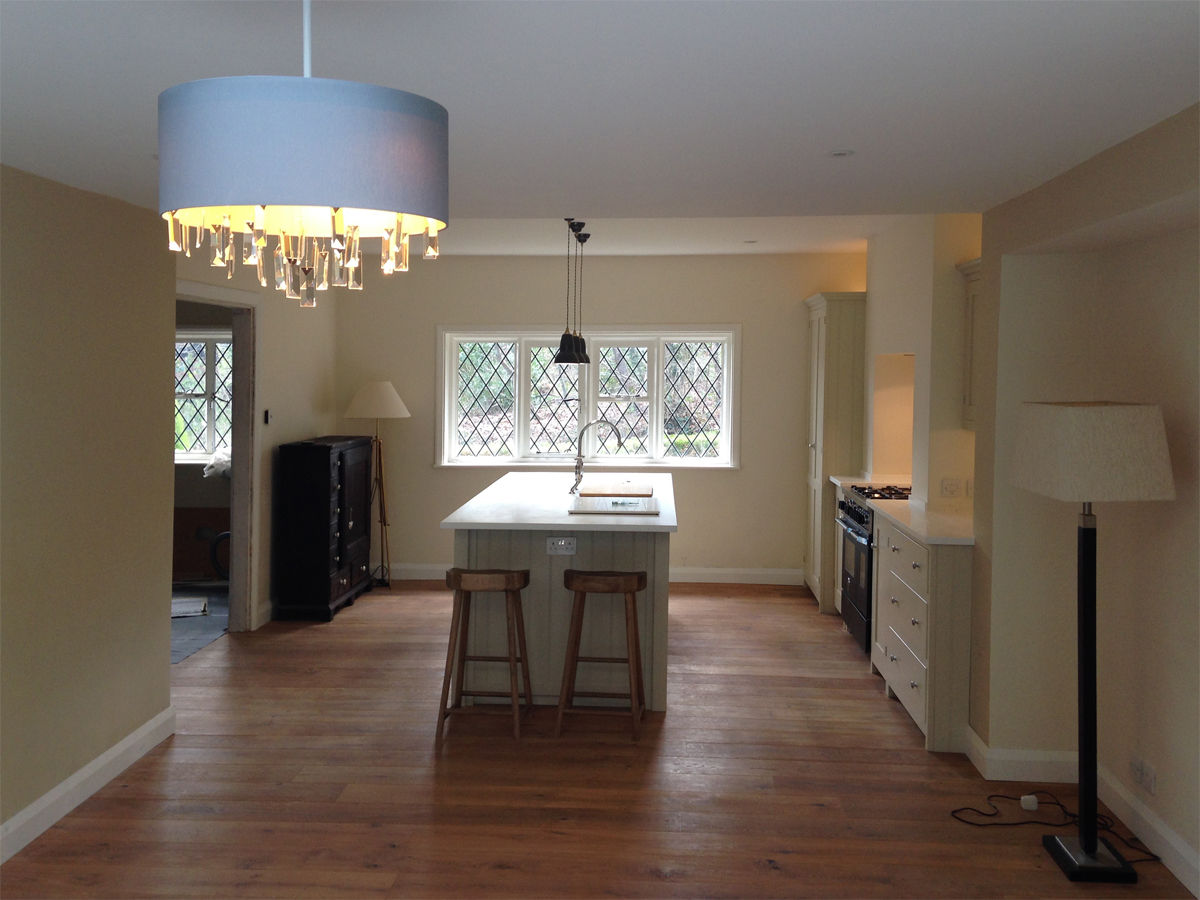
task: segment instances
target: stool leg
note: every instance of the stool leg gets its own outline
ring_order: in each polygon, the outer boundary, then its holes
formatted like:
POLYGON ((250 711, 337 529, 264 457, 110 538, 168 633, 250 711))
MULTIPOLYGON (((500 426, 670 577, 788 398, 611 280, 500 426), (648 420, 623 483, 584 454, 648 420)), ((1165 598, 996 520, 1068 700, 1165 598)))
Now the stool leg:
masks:
POLYGON ((462 608, 462 599, 460 591, 455 591, 452 610, 452 619, 450 629, 445 669, 440 699, 438 719, 435 742, 436 748, 442 745, 444 723, 447 716, 447 704, 452 672, 454 667, 462 608))
POLYGON ((640 629, 638 624, 636 595, 633 601, 633 613, 632 620, 633 624, 634 646, 634 654, 638 662, 637 668, 638 676, 638 697, 643 712, 645 711, 646 705, 644 687, 644 670, 642 664, 642 657, 640 647, 640 629))
POLYGON ((454 683, 454 695, 452 707, 457 708, 462 707, 462 693, 464 688, 465 670, 471 606, 471 592, 462 591, 462 611, 459 629, 458 648, 458 656, 456 666, 456 675, 454 683))
POLYGON ((515 592, 515 602, 518 644, 523 675, 526 705, 533 708, 531 680, 530 675, 521 597, 520 592, 515 592))
POLYGON ((563 672, 563 679, 557 713, 555 733, 556 737, 560 735, 564 711, 567 705, 573 698, 584 610, 585 592, 575 592, 563 672))
POLYGON ((632 593, 625 593, 625 611, 627 638, 627 649, 632 728, 634 740, 638 740, 641 712, 641 707, 639 703, 640 685, 640 658, 637 654, 636 649, 638 642, 636 614, 636 596, 632 593))
POLYGON ((520 707, 517 668, 516 625, 516 614, 514 598, 514 591, 505 591, 506 615, 507 647, 510 681, 510 691, 512 707, 514 738, 519 740, 520 734, 520 707))

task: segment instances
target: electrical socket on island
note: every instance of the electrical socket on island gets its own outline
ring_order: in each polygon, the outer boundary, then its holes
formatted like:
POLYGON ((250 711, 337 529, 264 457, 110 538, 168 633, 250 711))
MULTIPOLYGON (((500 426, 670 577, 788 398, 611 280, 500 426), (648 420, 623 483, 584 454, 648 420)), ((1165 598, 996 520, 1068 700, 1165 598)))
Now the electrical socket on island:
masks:
POLYGON ((576 552, 576 537, 549 537, 547 540, 547 547, 546 551, 548 555, 574 555, 576 552))

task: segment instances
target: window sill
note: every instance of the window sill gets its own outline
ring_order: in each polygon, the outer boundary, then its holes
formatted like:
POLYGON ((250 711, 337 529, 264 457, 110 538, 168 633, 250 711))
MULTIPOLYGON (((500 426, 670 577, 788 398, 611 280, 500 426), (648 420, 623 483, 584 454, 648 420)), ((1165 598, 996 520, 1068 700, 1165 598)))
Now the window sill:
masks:
MULTIPOLYGON (((739 464, 726 460, 701 460, 689 461, 685 459, 663 460, 635 459, 585 458, 584 465, 587 470, 642 470, 667 472, 671 471, 708 470, 736 470, 740 468, 739 464)), ((442 461, 435 463, 435 468, 459 469, 500 468, 514 470, 541 470, 552 471, 573 469, 574 457, 565 457, 560 459, 547 459, 485 458, 442 461)))

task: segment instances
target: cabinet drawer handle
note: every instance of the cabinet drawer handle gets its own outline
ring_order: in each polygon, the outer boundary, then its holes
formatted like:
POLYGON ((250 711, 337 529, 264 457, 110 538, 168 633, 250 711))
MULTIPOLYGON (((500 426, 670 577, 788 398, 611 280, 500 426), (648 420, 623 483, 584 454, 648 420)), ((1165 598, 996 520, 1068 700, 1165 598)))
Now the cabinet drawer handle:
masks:
POLYGON ((349 529, 353 529, 354 525, 354 520, 350 519, 347 524, 349 529))
POLYGON ((897 661, 897 657, 893 654, 888 657, 889 661, 894 663, 897 661))
POLYGON ((362 564, 361 566, 360 564, 360 572, 364 572, 364 574, 367 570, 367 568, 366 564, 362 564))
POLYGON ((890 600, 891 604, 895 605, 899 605, 899 602, 896 597, 892 596, 891 595, 890 600))
POLYGON ((910 688, 914 689, 918 689, 919 686, 917 682, 915 681, 910 680, 910 688))
POLYGON ((910 621, 913 626, 917 626, 920 624, 920 620, 917 618, 913 617, 910 621))
POLYGON ((334 562, 336 563, 340 562, 340 555, 335 555, 334 558, 334 562))
POLYGON ((890 545, 890 550, 893 552, 899 552, 899 547, 895 545, 890 545))
POLYGON ((920 569, 920 564, 914 561, 912 564, 912 569, 916 570, 920 569))

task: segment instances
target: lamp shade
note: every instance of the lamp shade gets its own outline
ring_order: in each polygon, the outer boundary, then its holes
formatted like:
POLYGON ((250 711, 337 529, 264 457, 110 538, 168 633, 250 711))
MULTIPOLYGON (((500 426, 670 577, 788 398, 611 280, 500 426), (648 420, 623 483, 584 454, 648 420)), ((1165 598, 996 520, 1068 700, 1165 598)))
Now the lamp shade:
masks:
POLYGON ((365 418, 369 419, 392 418, 410 418, 410 413, 390 381, 376 381, 364 384, 354 396, 345 413, 345 418, 365 418))
POLYGON ((1150 500, 1172 500, 1175 493, 1161 407, 1155 405, 1102 402, 1024 403, 1020 409, 1011 472, 1013 485, 1063 501, 1086 502, 1150 500))
POLYGON ((363 237, 395 224, 397 212, 433 220, 438 231, 448 222, 448 117, 444 107, 426 98, 400 90, 341 80, 279 76, 239 76, 206 79, 173 86, 159 96, 159 208, 162 213, 209 209, 207 225, 220 223, 220 212, 228 211, 238 229, 256 206, 318 208, 326 211, 295 223, 288 217, 281 222, 289 230, 302 226, 305 234, 328 236, 330 207, 344 210, 348 223, 362 224, 363 237))

